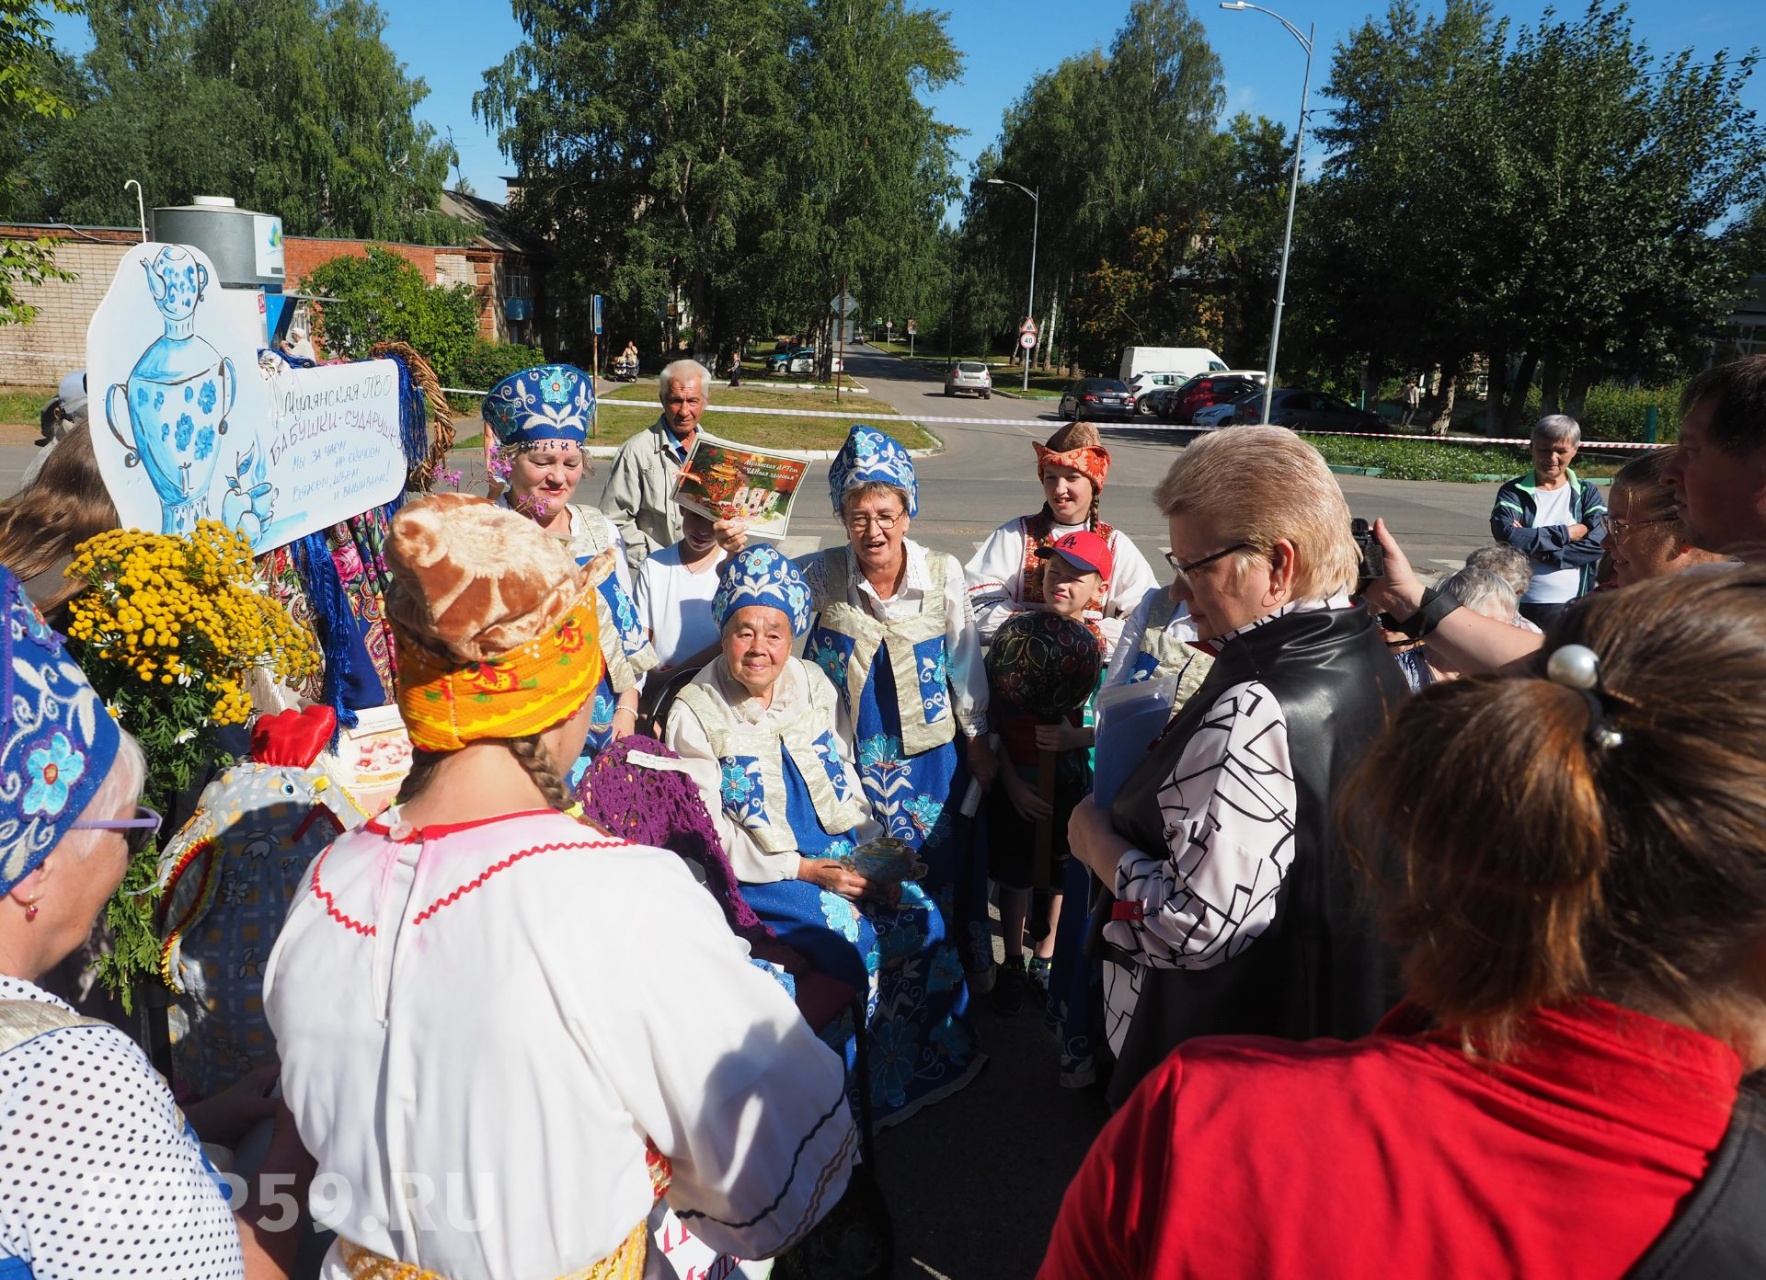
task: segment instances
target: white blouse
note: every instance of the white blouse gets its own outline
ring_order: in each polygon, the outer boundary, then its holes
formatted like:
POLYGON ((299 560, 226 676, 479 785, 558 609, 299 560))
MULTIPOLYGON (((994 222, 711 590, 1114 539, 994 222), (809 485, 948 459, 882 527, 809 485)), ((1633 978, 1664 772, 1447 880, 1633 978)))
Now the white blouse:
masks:
MULTIPOLYGON (((26 1263, 37 1280, 137 1276, 184 1280, 242 1280, 243 1266, 238 1230, 221 1186, 190 1131, 168 1088, 137 1044, 110 1025, 79 1025, 41 1033, 0 1055, 0 1263, 10 1256, 26 1263)), ((69 1006, 27 981, 0 975, 0 1000, 41 1002, 71 1014, 69 1006)))
POLYGON ((718 641, 719 633, 711 608, 719 583, 719 568, 727 555, 720 549, 714 552, 710 564, 697 571, 688 569, 682 562, 679 542, 649 555, 637 569, 634 600, 640 622, 659 658, 659 673, 663 673, 718 641))
POLYGON ((825 603, 827 593, 824 554, 845 554, 849 578, 847 603, 886 623, 918 616, 933 586, 928 557, 937 554, 946 561, 943 598, 947 669, 954 696, 954 713, 964 735, 972 738, 987 733, 988 686, 979 637, 962 567, 951 555, 931 551, 910 539, 903 540, 906 570, 900 590, 885 599, 865 578, 849 545, 807 557, 797 562, 818 609, 825 603))
MULTIPOLYGON (((629 845, 551 810, 419 831, 400 824, 397 809, 337 841, 315 860, 265 971, 264 1002, 282 1056, 284 1094, 319 1170, 310 1199, 317 1219, 360 1247, 452 1277, 551 1277, 574 1273, 612 1254, 652 1209, 645 1138, 673 1162, 669 1206, 712 1249, 764 1258, 797 1240, 841 1195, 857 1145, 845 1099, 842 1061, 814 1036, 781 986, 754 965, 713 899, 672 852, 629 845)), ((334 1248, 323 1280, 346 1280, 334 1248)))
MULTIPOLYGON (((1029 541, 1028 522, 1034 517, 1018 517, 993 531, 964 568, 968 590, 981 639, 986 643, 1012 614, 1033 607, 1022 603, 1023 574, 1029 541)), ((1130 538, 1119 529, 1112 529, 1109 541, 1113 562, 1112 577, 1105 587, 1102 610, 1088 610, 1085 617, 1096 624, 1106 643, 1106 661, 1117 650, 1125 619, 1159 583, 1151 567, 1130 538)), ((1051 530, 1055 538, 1089 528, 1089 524, 1056 525, 1051 530)))

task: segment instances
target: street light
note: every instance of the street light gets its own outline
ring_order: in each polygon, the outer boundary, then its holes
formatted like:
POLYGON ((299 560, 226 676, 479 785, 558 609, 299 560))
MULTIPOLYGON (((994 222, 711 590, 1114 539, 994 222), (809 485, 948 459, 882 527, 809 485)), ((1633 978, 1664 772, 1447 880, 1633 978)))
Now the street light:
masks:
MULTIPOLYGON (((1029 299, 1026 316, 1034 323, 1034 291, 1036 258, 1039 230, 1040 206, 1040 188, 1033 190, 1013 181, 996 178, 985 179, 987 185, 1005 185, 1014 187, 1030 197, 1034 201, 1033 222, 1033 243, 1030 270, 1029 299)), ((1024 361, 1022 390, 1028 392, 1028 383, 1031 349, 1022 348, 1024 361)))
POLYGON ((1305 114, 1316 25, 1311 23, 1305 36, 1285 18, 1271 10, 1244 0, 1221 0, 1220 9, 1261 12, 1279 21, 1302 47, 1306 55, 1300 114, 1297 126, 1293 166, 1281 257, 1281 261, 1263 399, 1262 421, 1268 424, 1276 373, 1276 365, 1291 244, 1291 238, 1300 172, 1305 114))

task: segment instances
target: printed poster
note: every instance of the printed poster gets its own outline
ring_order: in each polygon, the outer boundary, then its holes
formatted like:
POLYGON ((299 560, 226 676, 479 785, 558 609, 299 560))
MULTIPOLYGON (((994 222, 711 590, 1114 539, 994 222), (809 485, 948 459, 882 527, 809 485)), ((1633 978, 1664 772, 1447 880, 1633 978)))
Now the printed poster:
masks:
POLYGON ((786 534, 792 505, 808 465, 804 460, 760 452, 709 440, 701 434, 678 479, 674 498, 684 507, 712 520, 746 518, 750 535, 781 540, 786 534))

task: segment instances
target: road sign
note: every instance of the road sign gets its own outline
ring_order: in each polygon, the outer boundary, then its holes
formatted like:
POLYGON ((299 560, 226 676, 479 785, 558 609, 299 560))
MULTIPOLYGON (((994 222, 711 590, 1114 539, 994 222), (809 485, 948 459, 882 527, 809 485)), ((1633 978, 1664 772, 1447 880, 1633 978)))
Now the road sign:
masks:
POLYGON ((833 313, 844 317, 852 315, 858 308, 858 302, 850 293, 844 291, 830 302, 830 308, 833 313))
POLYGON ((1020 347, 1025 350, 1032 350, 1038 345, 1038 334, 1033 330, 1026 330, 1020 333, 1019 342, 1020 347))
POLYGON ((592 330, 595 335, 601 335, 603 331, 603 299, 601 295, 592 295, 592 330))
POLYGON ((911 336, 917 334, 917 321, 911 318, 906 321, 906 331, 911 336))
POLYGON ((1020 325, 1019 333, 1034 335, 1038 333, 1038 328, 1034 318, 1027 317, 1020 325))

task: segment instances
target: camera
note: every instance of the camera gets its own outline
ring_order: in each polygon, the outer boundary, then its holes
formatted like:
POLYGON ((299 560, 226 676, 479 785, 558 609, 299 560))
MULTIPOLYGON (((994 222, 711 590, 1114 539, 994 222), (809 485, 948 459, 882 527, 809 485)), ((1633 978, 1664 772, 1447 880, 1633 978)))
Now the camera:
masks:
POLYGON ((1353 518, 1350 531, 1359 551, 1357 595, 1364 591, 1369 580, 1385 578, 1384 549, 1375 536, 1370 522, 1361 518, 1353 518))

